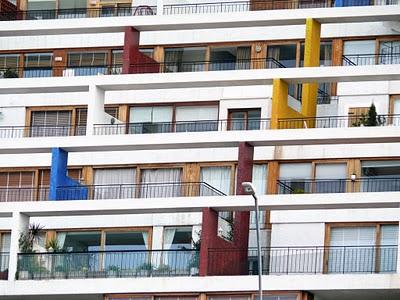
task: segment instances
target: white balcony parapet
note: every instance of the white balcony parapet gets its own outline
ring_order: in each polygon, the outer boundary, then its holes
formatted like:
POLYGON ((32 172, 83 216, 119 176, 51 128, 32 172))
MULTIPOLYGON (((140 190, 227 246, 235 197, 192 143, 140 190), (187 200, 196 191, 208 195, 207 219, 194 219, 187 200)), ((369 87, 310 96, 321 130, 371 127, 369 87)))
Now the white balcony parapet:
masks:
POLYGON ((252 11, 224 14, 223 17, 219 14, 211 15, 207 14, 187 15, 173 15, 143 16, 138 17, 134 16, 125 17, 91 18, 74 19, 73 21, 67 19, 47 20, 35 20, 2 22, 0 30, 0 36, 52 35, 65 34, 100 33, 123 32, 126 26, 132 26, 141 31, 184 30, 250 27, 290 25, 304 25, 307 18, 312 18, 323 24, 344 23, 369 22, 398 21, 400 13, 400 6, 396 5, 389 5, 387 6, 353 7, 302 9, 291 10, 290 13, 286 10, 280 10, 252 11))

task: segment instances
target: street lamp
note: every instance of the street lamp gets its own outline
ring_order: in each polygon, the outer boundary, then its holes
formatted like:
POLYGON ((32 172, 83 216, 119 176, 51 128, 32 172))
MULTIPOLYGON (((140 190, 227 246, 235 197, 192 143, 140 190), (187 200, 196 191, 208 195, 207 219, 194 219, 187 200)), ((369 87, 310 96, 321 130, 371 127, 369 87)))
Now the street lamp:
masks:
POLYGON ((262 295, 262 263, 261 250, 260 237, 259 216, 259 211, 258 200, 256 194, 255 188, 251 182, 243 182, 242 185, 245 194, 250 195, 254 198, 255 202, 255 206, 256 228, 256 238, 257 242, 258 262, 258 271, 259 291, 259 300, 263 300, 262 295))

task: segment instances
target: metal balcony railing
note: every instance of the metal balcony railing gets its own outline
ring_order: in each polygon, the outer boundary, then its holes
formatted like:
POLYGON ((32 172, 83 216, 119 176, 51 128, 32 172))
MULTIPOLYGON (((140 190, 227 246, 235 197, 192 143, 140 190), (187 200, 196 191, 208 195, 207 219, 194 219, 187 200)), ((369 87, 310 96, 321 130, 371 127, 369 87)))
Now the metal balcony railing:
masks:
POLYGON ((400 52, 398 53, 392 53, 370 54, 364 54, 348 55, 344 55, 342 56, 343 60, 343 65, 346 66, 356 66, 365 65, 388 64, 400 64, 400 52))
POLYGON ((295 194, 318 193, 334 193, 357 192, 387 192, 400 191, 400 176, 391 178, 383 177, 364 177, 353 180, 349 179, 297 179, 277 180, 278 194, 295 194))
POLYGON ((113 8, 109 7, 101 8, 80 8, 58 9, 41 10, 11 11, 4 11, 0 12, 0 21, 27 20, 35 20, 58 19, 67 19, 88 18, 111 17, 136 16, 141 16, 156 15, 157 11, 157 7, 153 6, 141 5, 143 6, 123 7, 119 7, 113 8))
POLYGON ((59 66, 37 67, 22 67, 10 68, 6 69, 4 68, 0 69, 0 78, 30 78, 53 77, 64 77, 85 76, 108 75, 118 75, 122 74, 122 65, 118 64, 108 65, 104 65, 82 66, 59 66))
MULTIPOLYGON (((130 184, 94 185, 84 185, 72 187, 60 187, 56 189, 58 200, 93 200, 116 199, 143 198, 189 197, 200 196, 225 196, 224 193, 204 182, 167 182, 163 183, 152 183, 130 184)), ((10 187, 6 188, 0 188, 0 202, 48 201, 49 197, 49 187, 40 187, 36 188, 26 187, 10 187)))
POLYGON ((62 252, 40 253, 18 254, 18 261, 17 274, 19 280, 26 280, 33 279, 37 280, 60 279, 101 278, 151 277, 198 276, 199 264, 199 251, 189 249, 187 250, 141 250, 107 251, 73 252, 62 252))
POLYGON ((0 126, 0 138, 12 138, 35 137, 50 137, 63 136, 86 135, 86 126, 73 125, 57 126, 46 125, 44 126, 0 126))
MULTIPOLYGON (((308 247, 271 247, 262 249, 262 271, 264 275, 301 274, 335 274, 339 273, 343 274, 350 273, 392 273, 396 272, 397 266, 397 245, 384 245, 380 246, 350 246, 308 247)), ((253 275, 258 274, 257 265, 257 249, 251 249, 247 250, 217 249, 210 249, 208 255, 208 275, 253 275)))
POLYGON ((394 114, 381 114, 376 116, 375 120, 369 120, 367 115, 362 115, 338 116, 329 116, 309 118, 289 118, 279 119, 278 123, 279 129, 287 129, 310 128, 335 128, 371 126, 400 126, 400 115, 394 114))
POLYGON ((266 130, 270 128, 270 119, 252 118, 247 120, 240 119, 218 120, 179 121, 173 122, 155 122, 133 123, 109 124, 98 124, 94 125, 94 134, 99 135, 135 134, 167 133, 188 132, 201 132, 216 131, 239 130, 266 130))
POLYGON ((9 253, 7 252, 0 252, 0 280, 7 280, 8 278, 9 260, 9 253))
MULTIPOLYGON (((301 9, 312 8, 324 8, 334 6, 334 0, 266 0, 248 1, 231 1, 192 3, 163 5, 163 15, 188 14, 228 13, 261 10, 301 9)), ((0 12, 0 21, 23 20, 60 19, 87 18, 133 16, 157 15, 157 7, 144 5, 143 6, 125 7, 111 8, 107 7, 103 8, 81 8, 63 9, 41 10, 18 11, 8 12, 0 12)), ((373 6, 398 4, 396 0, 375 1, 357 0, 346 1, 346 6, 373 6)))

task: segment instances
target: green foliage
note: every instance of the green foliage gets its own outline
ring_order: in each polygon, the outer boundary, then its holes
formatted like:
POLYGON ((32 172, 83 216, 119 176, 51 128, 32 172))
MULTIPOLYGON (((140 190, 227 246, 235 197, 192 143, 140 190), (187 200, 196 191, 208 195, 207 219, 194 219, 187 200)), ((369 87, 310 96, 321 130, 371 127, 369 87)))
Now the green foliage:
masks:
POLYGON ((153 268, 152 264, 150 263, 144 263, 136 268, 138 269, 136 270, 152 270, 153 268))
POLYGON ((34 252, 33 247, 35 242, 37 242, 39 236, 42 232, 43 227, 41 225, 32 223, 31 225, 30 223, 28 230, 25 232, 21 232, 19 239, 19 244, 20 252, 25 253, 32 253, 34 252))
POLYGON ((57 265, 56 267, 55 265, 54 271, 57 272, 66 272, 66 267, 63 265, 57 265))
POLYGON ((7 69, 3 74, 3 78, 18 78, 18 75, 16 71, 11 69, 7 69))
POLYGON ((354 127, 367 126, 379 126, 383 125, 385 121, 382 117, 377 114, 375 105, 372 103, 369 109, 367 114, 363 114, 356 120, 352 123, 353 128, 354 127))
POLYGON ((305 192, 305 190, 301 188, 294 188, 292 193, 295 194, 304 194, 305 192))
POLYGON ((120 270, 120 268, 118 266, 112 265, 108 267, 108 271, 110 271, 119 272, 120 270))
POLYGON ((55 252, 57 252, 61 250, 61 247, 60 247, 57 239, 55 238, 53 238, 51 239, 46 242, 46 246, 45 246, 48 251, 51 249, 55 252))

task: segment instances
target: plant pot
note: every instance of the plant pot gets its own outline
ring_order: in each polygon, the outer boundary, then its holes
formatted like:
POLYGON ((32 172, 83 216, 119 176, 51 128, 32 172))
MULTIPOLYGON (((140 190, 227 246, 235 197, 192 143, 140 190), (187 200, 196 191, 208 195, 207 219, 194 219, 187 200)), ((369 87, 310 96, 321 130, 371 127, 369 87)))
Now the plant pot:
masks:
POLYGON ((18 274, 18 279, 21 280, 25 280, 30 279, 30 276, 29 271, 19 271, 18 274))
POLYGON ((59 271, 54 273, 54 278, 57 279, 65 279, 66 277, 66 273, 64 272, 59 271))
POLYGON ((190 276, 198 276, 199 274, 199 268, 197 267, 191 267, 190 270, 190 276))
POLYGON ((107 272, 107 277, 111 277, 116 278, 114 277, 119 277, 119 271, 114 270, 110 270, 108 271, 107 272))

